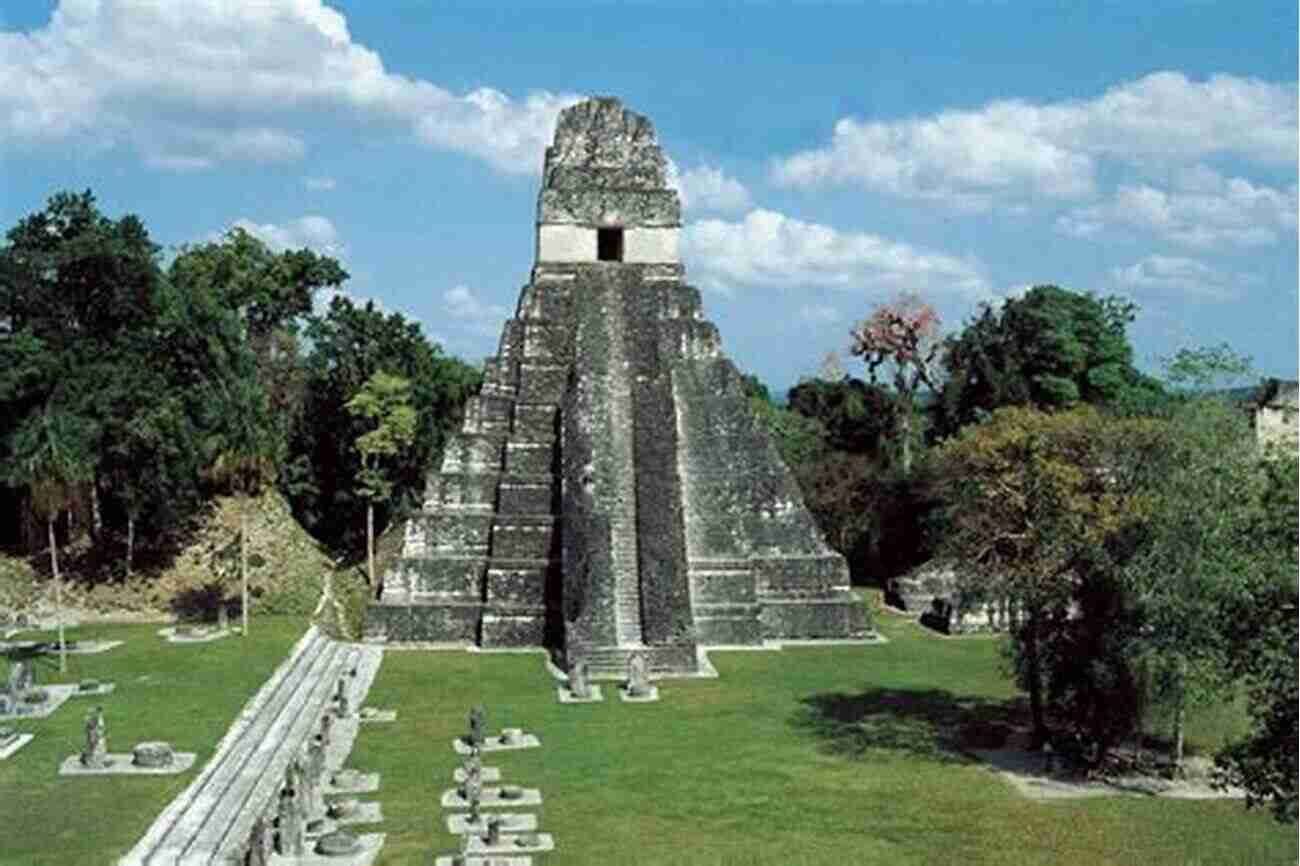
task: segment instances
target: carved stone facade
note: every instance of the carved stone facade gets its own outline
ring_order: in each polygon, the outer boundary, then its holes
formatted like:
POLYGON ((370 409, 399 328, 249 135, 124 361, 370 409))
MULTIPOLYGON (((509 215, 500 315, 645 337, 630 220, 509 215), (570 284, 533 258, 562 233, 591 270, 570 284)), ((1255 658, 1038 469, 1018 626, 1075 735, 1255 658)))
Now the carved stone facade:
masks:
POLYGON ((367 634, 391 641, 473 642, 485 646, 549 645, 586 660, 594 674, 622 673, 632 652, 644 652, 652 672, 692 671, 698 644, 756 644, 767 638, 845 638, 868 634, 867 608, 849 594, 846 561, 824 544, 793 479, 749 406, 737 368, 721 354, 718 329, 702 317, 699 291, 685 283, 676 252, 681 203, 665 181, 665 162, 649 122, 612 99, 593 99, 563 111, 546 160, 538 208, 537 261, 512 318, 505 323, 498 354, 486 362, 484 387, 467 407, 464 428, 446 447, 441 471, 431 476, 422 513, 408 524, 402 562, 385 580, 385 594, 367 613, 367 634))
POLYGON ((1271 379, 1261 388, 1254 411, 1254 425, 1257 443, 1260 448, 1275 447, 1280 453, 1294 456, 1297 452, 1300 435, 1300 384, 1294 381, 1271 379))

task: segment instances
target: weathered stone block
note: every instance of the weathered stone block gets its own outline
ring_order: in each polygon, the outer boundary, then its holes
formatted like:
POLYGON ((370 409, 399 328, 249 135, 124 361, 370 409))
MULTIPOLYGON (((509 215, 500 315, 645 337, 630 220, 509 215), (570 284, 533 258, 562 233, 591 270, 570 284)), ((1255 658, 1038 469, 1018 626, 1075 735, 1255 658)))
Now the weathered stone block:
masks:
POLYGON ((487 570, 487 557, 428 557, 417 559, 404 560, 403 566, 413 591, 419 595, 450 595, 459 596, 463 599, 477 599, 481 597, 484 576, 487 570))
POLYGON ((732 602, 730 603, 753 602, 756 597, 755 577, 750 568, 726 570, 700 569, 692 567, 690 573, 693 597, 698 602, 711 603, 732 602))
POLYGON ((554 444, 517 441, 512 441, 507 443, 505 452, 506 456, 505 463, 507 474, 514 475, 553 476, 556 469, 555 450, 554 444))
POLYGON ((489 508, 495 504, 497 488, 500 477, 500 472, 489 471, 485 472, 474 472, 442 473, 436 483, 433 499, 439 506, 477 506, 489 508))
POLYGON ((851 597, 844 600, 817 601, 811 600, 777 601, 764 599, 760 616, 764 638, 818 639, 867 637, 870 630, 869 614, 864 603, 851 597))
POLYGON ((557 428, 558 410, 556 403, 534 403, 520 402, 515 405, 511 429, 513 433, 526 441, 550 443, 554 440, 557 428))
POLYGON ((770 594, 788 598, 825 598, 846 591, 850 584, 846 563, 837 553, 816 557, 756 557, 751 560, 757 579, 757 586, 760 596, 770 594))
POLYGON ((416 519, 424 521, 427 543, 430 550, 464 554, 487 553, 492 527, 493 515, 489 512, 440 511, 430 514, 425 514, 416 519))
POLYGON ((700 644, 709 645, 752 645, 760 643, 763 639, 762 626, 759 619, 757 606, 748 615, 738 616, 712 616, 709 612, 697 610, 695 618, 697 639, 700 644))
POLYGON ((568 370, 564 366, 523 362, 519 368, 519 398, 523 401, 538 403, 558 403, 563 396, 568 377, 568 370))
POLYGON ((554 513, 554 497, 551 483, 531 483, 514 480, 503 480, 498 487, 496 503, 498 512, 503 515, 510 514, 525 514, 548 515, 554 513))
POLYGON ((500 567, 495 565, 489 568, 486 575, 486 597, 489 603, 497 607, 504 605, 540 608, 545 605, 545 597, 548 563, 542 562, 524 567, 500 567))
POLYGON ((498 516, 492 528, 491 541, 491 555, 496 558, 517 559, 551 559, 558 551, 555 547, 557 536, 554 521, 549 519, 541 520, 524 518, 506 519, 498 516))
POLYGON ((518 615, 508 615, 488 613, 483 616, 482 627, 482 646, 487 647, 513 647, 540 646, 544 642, 545 622, 545 613, 543 609, 530 614, 518 615))

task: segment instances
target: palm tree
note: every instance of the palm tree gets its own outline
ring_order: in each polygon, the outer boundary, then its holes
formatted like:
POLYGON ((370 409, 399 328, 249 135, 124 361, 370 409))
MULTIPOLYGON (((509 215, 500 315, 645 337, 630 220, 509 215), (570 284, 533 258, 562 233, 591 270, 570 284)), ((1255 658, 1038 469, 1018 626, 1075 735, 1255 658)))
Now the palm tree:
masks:
POLYGON ((244 378, 222 387, 224 416, 223 432, 209 440, 207 453, 212 456, 205 474, 215 483, 224 485, 237 495, 239 515, 241 606, 242 637, 248 635, 247 514, 250 497, 260 492, 276 475, 276 445, 265 409, 265 398, 256 381, 244 378))
POLYGON ((88 420, 66 412, 47 408, 39 415, 35 415, 13 436, 14 458, 4 480, 14 485, 28 487, 34 509, 46 517, 49 549, 54 585, 60 656, 60 672, 66 672, 65 620, 55 527, 58 514, 76 503, 80 491, 93 476, 92 450, 93 426, 88 420))

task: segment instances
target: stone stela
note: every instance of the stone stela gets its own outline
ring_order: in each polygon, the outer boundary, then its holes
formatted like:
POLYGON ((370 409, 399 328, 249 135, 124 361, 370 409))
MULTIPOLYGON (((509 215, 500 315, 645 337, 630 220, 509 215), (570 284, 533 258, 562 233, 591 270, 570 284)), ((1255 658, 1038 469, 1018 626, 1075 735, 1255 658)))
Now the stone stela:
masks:
POLYGON ((499 353, 486 361, 483 390, 467 404, 463 431, 448 443, 440 471, 430 476, 422 512, 408 522, 401 562, 384 580, 384 595, 367 610, 367 635, 383 641, 459 642, 487 647, 549 646, 587 662, 591 676, 621 676, 632 653, 641 653, 655 675, 697 671, 697 645, 757 645, 770 638, 837 639, 866 637, 869 629, 865 607, 850 595, 846 561, 825 544, 787 468, 748 405, 740 372, 721 352, 718 328, 703 318, 699 291, 686 283, 678 252, 681 212, 678 194, 665 183, 665 160, 649 121, 610 98, 596 98, 564 110, 546 155, 538 203, 534 269, 500 340, 499 353))

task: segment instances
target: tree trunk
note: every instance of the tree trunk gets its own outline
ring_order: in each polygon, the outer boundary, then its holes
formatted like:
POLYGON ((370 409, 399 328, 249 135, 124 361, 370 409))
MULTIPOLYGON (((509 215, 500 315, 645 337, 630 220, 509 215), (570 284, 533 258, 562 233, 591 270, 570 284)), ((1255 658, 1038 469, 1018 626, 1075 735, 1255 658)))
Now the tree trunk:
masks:
POLYGON ((904 404, 900 426, 902 442, 902 470, 904 478, 910 478, 912 462, 911 445, 912 418, 911 401, 907 400, 904 404))
POLYGON ((1038 650, 1038 612, 1031 612, 1025 625, 1025 647, 1028 687, 1033 728, 1032 739, 1032 748, 1037 750, 1047 741, 1048 735, 1044 717, 1041 680, 1040 660, 1038 650))
POLYGON ((102 528, 102 518, 96 480, 92 480, 90 484, 91 500, 91 532, 92 540, 97 543, 100 537, 102 528))
POLYGON ((131 578, 133 569, 133 560, 135 529, 135 519, 133 515, 128 512, 128 528, 126 554, 126 577, 131 578))
POLYGON ((248 591, 247 566, 247 498, 245 494, 241 499, 239 510, 240 516, 240 566, 241 588, 241 622, 242 626, 241 637, 246 638, 249 630, 248 621, 248 610, 249 606, 248 591))
POLYGON ((1185 665, 1180 662, 1178 680, 1176 687, 1176 704, 1174 718, 1174 730, 1173 735, 1174 743, 1173 766, 1175 775, 1181 775, 1184 753, 1184 737, 1186 696, 1184 675, 1185 665))
POLYGON ((62 601, 61 580, 58 566, 55 522, 57 511, 52 511, 47 521, 49 546, 52 570, 54 579, 56 600, 56 615, 58 619, 58 633, 60 657, 60 672, 65 674, 67 667, 66 663, 65 620, 62 601))
MULTIPOLYGON (((378 589, 375 576, 374 555, 374 511, 373 502, 368 502, 367 509, 367 545, 368 579, 370 586, 376 590, 378 589)), ((376 599, 378 599, 378 592, 376 592, 376 599)))

